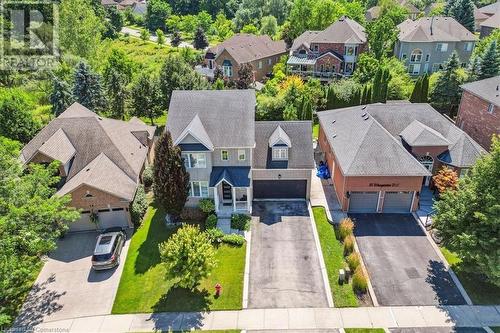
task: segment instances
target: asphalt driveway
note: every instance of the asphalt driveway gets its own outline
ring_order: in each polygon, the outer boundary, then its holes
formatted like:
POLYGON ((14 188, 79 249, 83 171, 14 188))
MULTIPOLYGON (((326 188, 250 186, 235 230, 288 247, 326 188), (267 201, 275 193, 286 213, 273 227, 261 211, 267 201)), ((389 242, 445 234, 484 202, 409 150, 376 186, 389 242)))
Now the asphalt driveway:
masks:
POLYGON ((253 202, 253 212, 249 284, 249 308, 322 307, 328 306, 309 214, 306 202, 294 201, 281 201, 277 202, 253 202))
POLYGON ((363 259, 367 267, 376 296, 380 305, 450 305, 465 304, 464 300, 445 267, 423 231, 411 215, 399 214, 351 214, 350 216, 355 219, 355 236, 363 259))
POLYGON ((44 321, 52 321, 87 316, 110 314, 124 264, 129 244, 128 239, 124 246, 121 256, 121 264, 115 269, 97 272, 91 269, 91 258, 95 245, 97 233, 91 232, 89 233, 81 233, 69 234, 59 241, 57 249, 50 254, 23 306, 20 314, 16 321, 16 326, 32 326, 44 321))

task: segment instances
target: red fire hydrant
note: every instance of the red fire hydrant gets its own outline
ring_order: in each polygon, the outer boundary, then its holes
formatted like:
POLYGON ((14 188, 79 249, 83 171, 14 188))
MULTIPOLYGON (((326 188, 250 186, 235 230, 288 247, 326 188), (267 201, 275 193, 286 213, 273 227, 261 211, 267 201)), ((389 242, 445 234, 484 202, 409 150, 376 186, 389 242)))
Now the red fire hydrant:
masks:
POLYGON ((215 295, 216 297, 220 296, 222 289, 221 285, 219 284, 221 283, 217 283, 215 286, 215 295))

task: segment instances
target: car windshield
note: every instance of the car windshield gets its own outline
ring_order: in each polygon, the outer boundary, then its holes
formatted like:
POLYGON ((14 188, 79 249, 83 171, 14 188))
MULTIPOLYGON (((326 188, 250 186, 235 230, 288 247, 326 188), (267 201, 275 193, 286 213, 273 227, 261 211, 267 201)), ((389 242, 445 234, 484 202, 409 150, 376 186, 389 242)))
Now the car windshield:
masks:
POLYGON ((106 253, 108 254, 103 254, 93 255, 92 257, 92 261, 98 262, 101 261, 106 261, 110 259, 112 255, 112 253, 106 253))
POLYGON ((110 243, 113 237, 111 236, 102 236, 99 242, 99 245, 106 245, 110 243))

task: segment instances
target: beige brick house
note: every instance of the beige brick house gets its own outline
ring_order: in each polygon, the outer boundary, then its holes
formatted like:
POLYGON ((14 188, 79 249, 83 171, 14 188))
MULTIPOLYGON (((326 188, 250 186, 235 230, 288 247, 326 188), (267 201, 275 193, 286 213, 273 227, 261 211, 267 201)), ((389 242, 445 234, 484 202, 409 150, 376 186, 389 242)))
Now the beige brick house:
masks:
POLYGON ((229 80, 238 80, 238 71, 241 65, 245 64, 249 64, 253 67, 254 81, 262 81, 266 76, 272 72, 272 68, 281 59, 279 58, 287 53, 286 45, 284 41, 273 41, 268 35, 256 35, 250 34, 240 33, 233 36, 227 40, 215 46, 208 49, 205 55, 203 66, 198 66, 196 69, 202 74, 212 79, 216 68, 222 69, 224 77, 229 80))
POLYGON ((133 118, 128 122, 101 117, 78 103, 74 103, 65 111, 41 130, 21 151, 21 160, 25 163, 49 163, 56 160, 61 163, 59 171, 62 179, 56 195, 71 195, 70 205, 81 210, 81 219, 70 224, 69 231, 85 231, 114 226, 131 227, 129 207, 134 198, 142 172, 149 161, 155 127, 146 125, 139 119, 133 118), (98 226, 90 221, 90 213, 98 213, 98 226))

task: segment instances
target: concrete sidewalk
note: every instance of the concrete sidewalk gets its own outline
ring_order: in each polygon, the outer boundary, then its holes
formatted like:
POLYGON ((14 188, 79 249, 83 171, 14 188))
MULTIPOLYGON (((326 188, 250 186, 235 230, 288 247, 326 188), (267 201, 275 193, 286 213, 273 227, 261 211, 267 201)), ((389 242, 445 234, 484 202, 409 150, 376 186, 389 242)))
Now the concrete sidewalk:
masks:
POLYGON ((329 184, 332 180, 322 180, 316 176, 314 170, 311 181, 311 187, 310 198, 311 206, 322 206, 325 208, 327 217, 332 222, 339 223, 342 218, 347 217, 346 213, 342 211, 336 195, 335 193, 334 186, 329 184))
POLYGON ((279 309, 249 309, 238 311, 216 311, 208 313, 165 313, 143 314, 111 315, 79 318, 45 323, 38 325, 36 329, 56 329, 71 332, 129 332, 183 330, 199 329, 204 330, 214 330, 233 329, 256 330, 270 329, 283 330, 287 329, 304 330, 346 328, 369 328, 373 327, 388 328, 423 327, 477 327, 500 326, 500 306, 464 306, 431 306, 385 307, 338 308, 301 308, 279 309))

